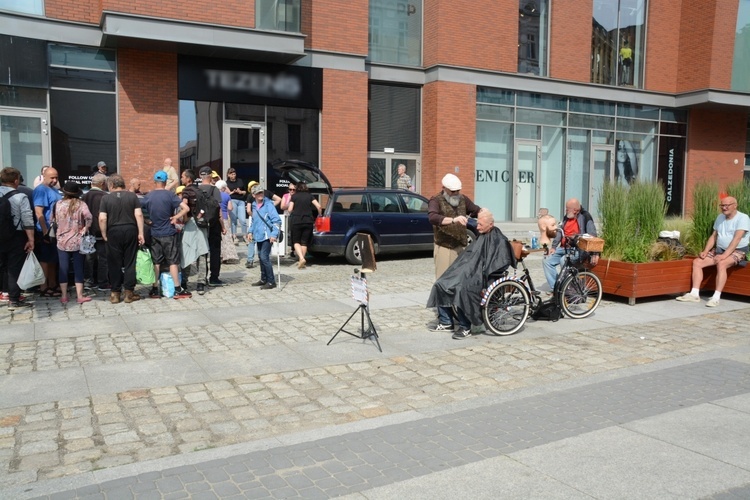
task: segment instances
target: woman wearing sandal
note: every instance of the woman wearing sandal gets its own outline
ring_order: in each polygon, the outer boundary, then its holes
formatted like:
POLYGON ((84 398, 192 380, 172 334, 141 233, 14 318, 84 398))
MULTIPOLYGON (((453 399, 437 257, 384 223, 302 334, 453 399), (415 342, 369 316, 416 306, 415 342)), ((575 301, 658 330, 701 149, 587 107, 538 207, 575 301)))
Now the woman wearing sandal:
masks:
POLYGON ((84 268, 85 256, 79 252, 82 238, 87 232, 92 222, 92 216, 86 204, 79 199, 82 193, 80 186, 76 182, 68 181, 63 188, 63 199, 56 204, 54 216, 58 225, 57 232, 57 245, 59 260, 59 273, 58 277, 62 294, 60 301, 63 305, 68 303, 68 275, 71 259, 73 263, 74 276, 77 298, 77 303, 82 304, 91 301, 90 297, 84 296, 84 268))

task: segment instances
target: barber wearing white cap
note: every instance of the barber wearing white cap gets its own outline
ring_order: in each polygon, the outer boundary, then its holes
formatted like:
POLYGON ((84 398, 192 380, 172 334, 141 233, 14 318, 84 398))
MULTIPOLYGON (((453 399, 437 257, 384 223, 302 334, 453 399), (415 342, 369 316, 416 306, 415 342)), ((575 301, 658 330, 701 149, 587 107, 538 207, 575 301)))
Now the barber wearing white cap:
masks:
POLYGON ((467 197, 461 194, 462 183, 456 175, 448 173, 442 179, 443 190, 430 199, 428 209, 430 223, 434 226, 434 258, 436 279, 440 277, 466 247, 468 243, 466 228, 469 216, 476 217, 481 207, 476 205, 467 197))

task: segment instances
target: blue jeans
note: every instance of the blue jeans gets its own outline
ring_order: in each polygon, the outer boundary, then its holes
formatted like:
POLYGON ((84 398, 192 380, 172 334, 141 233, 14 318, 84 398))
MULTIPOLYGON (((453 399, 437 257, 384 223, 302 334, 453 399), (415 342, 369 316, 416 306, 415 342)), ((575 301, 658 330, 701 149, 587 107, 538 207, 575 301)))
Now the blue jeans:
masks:
POLYGON ((275 284, 275 278, 273 268, 270 257, 272 246, 270 240, 266 240, 257 242, 260 267, 261 271, 261 281, 270 284, 275 284))
POLYGON ((543 268, 545 277, 551 289, 553 289, 559 272, 557 268, 560 264, 565 253, 565 249, 559 246, 557 249, 543 260, 543 268))
MULTIPOLYGON (((450 307, 438 306, 438 319, 440 324, 445 325, 453 325, 454 312, 453 308, 450 307)), ((459 325, 462 330, 467 330, 471 329, 471 323, 460 308, 456 307, 455 312, 459 325)))
POLYGON ((229 212, 230 220, 231 232, 232 236, 236 236, 236 225, 238 220, 241 226, 243 235, 247 234, 247 220, 245 202, 241 200, 232 199, 231 202, 232 202, 233 208, 231 212, 229 212))

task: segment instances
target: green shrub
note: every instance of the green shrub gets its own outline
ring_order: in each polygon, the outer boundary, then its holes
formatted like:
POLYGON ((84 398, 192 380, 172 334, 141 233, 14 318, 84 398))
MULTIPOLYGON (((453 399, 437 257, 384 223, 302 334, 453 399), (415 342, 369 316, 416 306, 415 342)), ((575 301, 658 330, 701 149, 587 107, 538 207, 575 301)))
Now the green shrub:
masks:
POLYGON ((599 194, 598 206, 600 211, 601 231, 600 235, 606 242, 602 253, 603 257, 616 260, 622 260, 630 237, 630 231, 627 224, 628 218, 628 210, 627 206, 628 190, 622 183, 605 183, 599 194))
POLYGON ((713 230, 713 225, 716 218, 719 214, 719 187, 715 182, 703 181, 696 184, 693 190, 693 209, 691 214, 692 224, 691 230, 688 234, 685 245, 691 255, 698 255, 703 249, 713 230))
POLYGON ((605 241, 603 256, 610 259, 632 262, 647 262, 651 260, 651 245, 657 240, 659 232, 663 229, 667 209, 663 186, 656 182, 637 182, 629 187, 618 183, 606 183, 601 191, 598 204, 601 216, 601 236, 605 241))
POLYGON ((727 195, 734 197, 737 201, 737 207, 739 211, 746 214, 750 213, 750 180, 743 180, 732 183, 727 186, 727 195))

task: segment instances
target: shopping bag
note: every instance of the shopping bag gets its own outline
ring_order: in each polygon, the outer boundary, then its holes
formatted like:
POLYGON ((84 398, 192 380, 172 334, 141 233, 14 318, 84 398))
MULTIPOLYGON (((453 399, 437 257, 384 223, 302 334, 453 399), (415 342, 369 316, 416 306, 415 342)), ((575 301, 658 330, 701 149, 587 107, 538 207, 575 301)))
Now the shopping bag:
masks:
POLYGON ((33 252, 29 252, 24 263, 17 281, 18 286, 22 290, 27 290, 44 283, 45 279, 44 273, 41 266, 38 261, 33 252))
POLYGON ((139 284, 153 285, 156 281, 155 271, 150 252, 148 248, 142 247, 137 251, 136 266, 136 279, 139 284))
MULTIPOLYGON (((160 275, 160 280, 162 295, 167 298, 173 298, 175 294, 177 288, 171 275, 171 273, 167 272, 162 272, 160 275)), ((178 273, 178 277, 181 281, 181 273, 178 273)))
POLYGON ((82 237, 80 245, 79 253, 85 255, 92 254, 96 252, 95 247, 96 240, 95 235, 87 234, 82 237))

